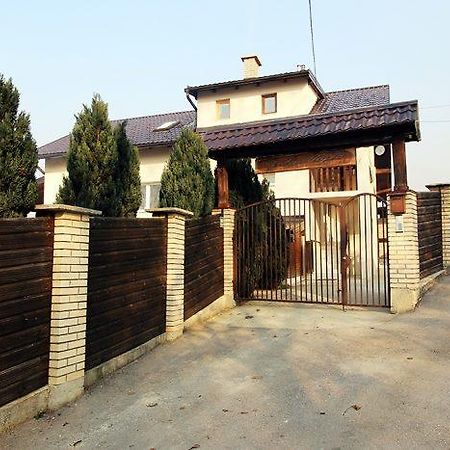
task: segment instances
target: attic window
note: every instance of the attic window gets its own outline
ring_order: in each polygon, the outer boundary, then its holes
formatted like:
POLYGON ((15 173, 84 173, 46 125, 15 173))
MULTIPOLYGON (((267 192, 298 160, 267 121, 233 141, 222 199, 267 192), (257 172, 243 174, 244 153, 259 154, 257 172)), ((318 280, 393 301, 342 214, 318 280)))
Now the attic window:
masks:
POLYGON ((165 131, 169 130, 179 124, 179 121, 167 121, 155 128, 154 131, 165 131))
POLYGON ((267 114, 276 113, 277 111, 277 95, 278 94, 274 93, 272 94, 262 95, 262 110, 263 114, 267 114))
POLYGON ((229 119, 230 117, 230 99, 221 99, 223 100, 218 100, 216 101, 217 109, 217 115, 218 119, 229 119))

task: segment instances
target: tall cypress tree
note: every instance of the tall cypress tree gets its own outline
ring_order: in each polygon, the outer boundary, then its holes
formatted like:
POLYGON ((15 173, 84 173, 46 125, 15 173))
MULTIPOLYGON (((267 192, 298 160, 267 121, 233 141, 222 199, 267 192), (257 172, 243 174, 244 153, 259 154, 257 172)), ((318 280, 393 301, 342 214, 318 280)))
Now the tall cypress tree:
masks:
POLYGON ((172 150, 167 164, 163 172, 161 180, 160 201, 160 207, 178 207, 193 212, 195 217, 199 217, 210 213, 214 205, 214 194, 215 190, 214 179, 211 170, 208 155, 208 151, 200 135, 189 129, 183 129, 172 150))
POLYGON ((230 159, 226 161, 226 165, 228 174, 230 198, 233 207, 238 209, 250 204, 258 202, 267 199, 269 196, 269 191, 267 182, 263 181, 263 183, 260 182, 256 173, 251 164, 251 159, 230 159))
POLYGON ((38 196, 35 174, 38 162, 36 144, 31 134, 29 116, 24 111, 19 112, 19 104, 20 96, 18 90, 13 84, 11 79, 7 80, 0 73, 0 218, 25 216, 34 206, 38 196))
POLYGON ((128 139, 126 133, 126 122, 123 122, 117 126, 115 131, 116 137, 118 156, 118 162, 116 168, 116 174, 114 178, 116 183, 118 200, 118 208, 117 215, 125 217, 134 217, 141 203, 141 184, 139 170, 140 164, 138 150, 128 139))
POLYGON ((104 216, 117 216, 120 208, 118 192, 115 182, 116 169, 118 161, 118 156, 116 136, 108 117, 108 106, 98 95, 94 95, 90 106, 84 105, 82 111, 76 117, 76 121, 71 135, 67 159, 67 166, 68 176, 64 177, 62 185, 57 196, 57 202, 101 210, 104 216))

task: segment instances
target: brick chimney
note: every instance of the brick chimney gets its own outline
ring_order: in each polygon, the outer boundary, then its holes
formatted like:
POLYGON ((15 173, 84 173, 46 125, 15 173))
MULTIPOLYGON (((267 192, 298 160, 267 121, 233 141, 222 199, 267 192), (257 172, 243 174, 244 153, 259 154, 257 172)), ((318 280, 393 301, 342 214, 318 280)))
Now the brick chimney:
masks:
POLYGON ((259 59, 256 55, 253 55, 249 56, 244 56, 240 58, 243 62, 243 75, 244 79, 249 78, 254 78, 258 77, 259 68, 261 65, 261 63, 259 59))

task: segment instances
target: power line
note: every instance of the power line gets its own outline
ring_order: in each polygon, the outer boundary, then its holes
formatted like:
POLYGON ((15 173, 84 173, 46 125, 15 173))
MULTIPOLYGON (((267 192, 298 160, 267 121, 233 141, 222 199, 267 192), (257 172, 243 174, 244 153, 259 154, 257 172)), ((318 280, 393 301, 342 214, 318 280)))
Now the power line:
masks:
POLYGON ((309 8, 310 26, 311 40, 312 52, 314 75, 316 75, 316 59, 315 50, 314 37, 313 24, 312 11, 312 7, 311 0, 309 0, 309 8))

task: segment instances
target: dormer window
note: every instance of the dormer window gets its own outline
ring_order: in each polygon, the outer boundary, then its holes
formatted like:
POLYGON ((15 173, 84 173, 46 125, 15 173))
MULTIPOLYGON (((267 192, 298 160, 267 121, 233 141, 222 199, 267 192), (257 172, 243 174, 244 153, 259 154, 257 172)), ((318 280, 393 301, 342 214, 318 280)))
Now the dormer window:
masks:
POLYGON ((271 94, 267 94, 262 96, 262 110, 263 114, 267 114, 276 113, 277 111, 277 95, 278 94, 275 93, 271 94))
POLYGON ((223 100, 219 100, 216 102, 217 108, 217 113, 218 119, 229 119, 230 117, 230 99, 221 99, 223 100))

